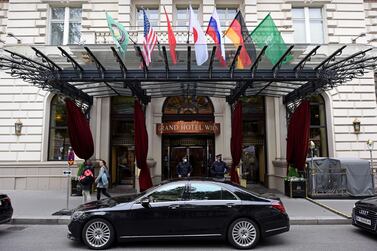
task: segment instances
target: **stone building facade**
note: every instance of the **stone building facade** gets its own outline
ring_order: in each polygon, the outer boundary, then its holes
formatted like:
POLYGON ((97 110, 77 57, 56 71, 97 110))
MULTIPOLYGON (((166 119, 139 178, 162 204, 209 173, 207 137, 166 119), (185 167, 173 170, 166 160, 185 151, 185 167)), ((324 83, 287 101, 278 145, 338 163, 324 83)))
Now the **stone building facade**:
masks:
MULTIPOLYGON (((160 43, 167 43, 166 22, 163 5, 173 23, 178 43, 186 43, 188 22, 187 1, 179 0, 124 0, 120 1, 88 0, 65 1, 59 0, 2 0, 0 4, 0 47, 27 45, 55 45, 72 43, 95 44, 112 43, 107 25, 105 11, 110 14, 127 28, 136 42, 141 44, 143 27, 140 22, 140 10, 143 6, 147 11, 152 25, 158 32, 160 43)), ((51 108, 55 95, 12 77, 2 70, 0 76, 0 189, 13 189, 62 190, 66 184, 62 172, 67 166, 63 153, 59 158, 53 151, 61 148, 51 141, 53 122, 59 114, 51 108), (21 136, 15 135, 14 123, 19 119, 23 124, 21 136)), ((350 51, 360 44, 377 45, 377 2, 372 0, 315 0, 311 1, 293 0, 236 0, 231 3, 224 0, 193 0, 192 4, 205 28, 215 5, 221 18, 223 30, 228 26, 239 8, 242 12, 250 32, 269 12, 282 34, 286 43, 295 44, 350 44, 350 51)), ((369 139, 377 141, 376 85, 373 72, 324 93, 312 99, 313 121, 317 119, 319 124, 314 124, 312 136, 319 142, 316 156, 370 158, 365 142, 369 139), (360 133, 355 133, 353 123, 357 119, 361 124, 360 133)), ((204 102, 210 111, 208 119, 220 124, 220 134, 206 137, 204 143, 199 142, 202 138, 184 138, 180 135, 162 136, 156 132, 157 124, 171 120, 168 113, 164 114, 169 103, 165 98, 153 99, 146 109, 146 117, 149 140, 148 161, 155 184, 171 176, 173 168, 172 151, 199 154, 199 166, 207 166, 215 153, 221 153, 226 161, 231 161, 230 146, 231 108, 224 99, 208 97, 204 102), (169 171, 163 171, 168 160, 169 171)), ((250 162, 251 166, 260 166, 257 171, 251 167, 248 173, 245 166, 242 173, 246 179, 262 183, 272 188, 283 190, 283 178, 286 172, 285 158, 287 129, 286 110, 281 98, 266 97, 250 100, 250 105, 259 107, 257 114, 251 110, 261 124, 254 121, 244 121, 245 126, 256 132, 244 141, 244 148, 250 147, 252 156, 244 156, 244 163, 250 162)), ((127 106, 127 100, 116 100, 110 98, 95 98, 90 115, 90 123, 95 144, 95 152, 93 159, 107 159, 112 170, 113 185, 137 186, 135 179, 137 172, 134 166, 132 136, 123 132, 124 140, 112 138, 120 117, 131 118, 120 111, 127 106), (124 164, 119 158, 127 158, 124 164), (119 176, 129 177, 124 179, 119 176)), ((130 130, 130 119, 120 126, 125 130, 130 130)), ((177 98, 174 104, 183 105, 177 98)))

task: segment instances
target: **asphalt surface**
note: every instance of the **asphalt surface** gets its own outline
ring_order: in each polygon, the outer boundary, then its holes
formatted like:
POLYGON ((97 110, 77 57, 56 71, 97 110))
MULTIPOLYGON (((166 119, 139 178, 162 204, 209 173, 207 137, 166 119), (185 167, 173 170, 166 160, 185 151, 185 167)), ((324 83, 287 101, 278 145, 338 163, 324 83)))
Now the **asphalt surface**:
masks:
MULTIPOLYGON (((288 250, 292 251, 313 250, 319 250, 324 251, 328 250, 351 251, 355 250, 372 251, 377 250, 377 236, 368 233, 349 225, 304 225, 306 226, 293 225, 290 232, 267 238, 261 241, 255 250, 288 250)), ((43 251, 52 250, 56 251, 65 250, 87 250, 85 246, 77 242, 66 239, 67 226, 61 225, 0 225, 0 251, 43 251)), ((181 242, 163 241, 165 242, 137 242, 117 244, 112 250, 196 250, 233 250, 227 243, 219 241, 181 242)))

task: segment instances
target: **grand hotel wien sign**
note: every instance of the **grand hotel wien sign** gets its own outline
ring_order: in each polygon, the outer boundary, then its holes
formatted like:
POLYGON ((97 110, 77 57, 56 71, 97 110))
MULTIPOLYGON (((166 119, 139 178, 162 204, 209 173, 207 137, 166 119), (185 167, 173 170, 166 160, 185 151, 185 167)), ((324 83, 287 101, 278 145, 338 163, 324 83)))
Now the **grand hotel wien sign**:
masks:
POLYGON ((219 135, 220 133, 220 123, 216 123, 207 121, 174 121, 170 122, 160 123, 156 124, 156 131, 157 135, 172 134, 210 134, 219 135))

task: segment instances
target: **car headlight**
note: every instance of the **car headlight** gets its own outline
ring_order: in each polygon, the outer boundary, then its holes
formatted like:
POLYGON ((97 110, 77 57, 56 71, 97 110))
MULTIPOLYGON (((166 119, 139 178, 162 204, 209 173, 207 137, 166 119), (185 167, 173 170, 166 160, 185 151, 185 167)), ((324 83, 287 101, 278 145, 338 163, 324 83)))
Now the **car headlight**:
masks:
POLYGON ((71 216, 71 220, 77 220, 85 213, 82 211, 75 211, 71 216))

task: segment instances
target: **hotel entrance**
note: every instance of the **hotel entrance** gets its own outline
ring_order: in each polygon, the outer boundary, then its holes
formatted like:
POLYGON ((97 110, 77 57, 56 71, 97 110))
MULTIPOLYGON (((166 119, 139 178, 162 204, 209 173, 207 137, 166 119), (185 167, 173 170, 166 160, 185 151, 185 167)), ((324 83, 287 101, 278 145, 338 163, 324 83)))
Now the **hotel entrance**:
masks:
POLYGON ((203 136, 205 135, 188 137, 186 136, 172 135, 170 136, 165 136, 163 140, 163 154, 162 177, 164 179, 177 178, 178 176, 176 170, 177 165, 181 161, 183 157, 187 156, 189 161, 192 166, 192 170, 191 177, 205 177, 209 176, 209 168, 212 163, 214 155, 214 136, 203 136))
POLYGON ((177 178, 176 167, 183 157, 187 156, 192 167, 191 177, 205 177, 209 175, 209 168, 214 160, 214 151, 215 135, 220 133, 219 124, 214 123, 214 110, 212 102, 208 97, 202 96, 177 96, 173 97, 168 97, 165 101, 163 107, 163 114, 162 123, 157 126, 157 133, 162 136, 162 179, 177 178))

